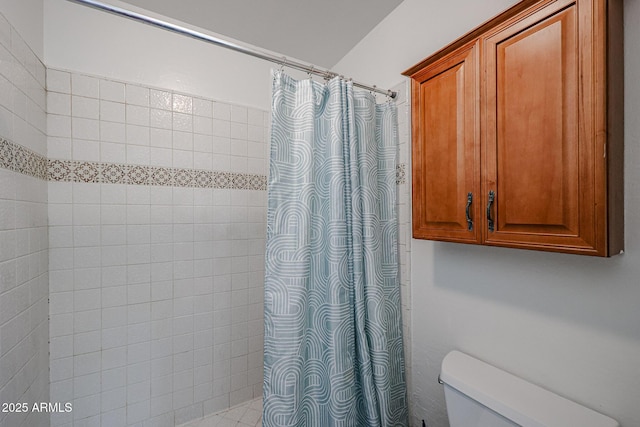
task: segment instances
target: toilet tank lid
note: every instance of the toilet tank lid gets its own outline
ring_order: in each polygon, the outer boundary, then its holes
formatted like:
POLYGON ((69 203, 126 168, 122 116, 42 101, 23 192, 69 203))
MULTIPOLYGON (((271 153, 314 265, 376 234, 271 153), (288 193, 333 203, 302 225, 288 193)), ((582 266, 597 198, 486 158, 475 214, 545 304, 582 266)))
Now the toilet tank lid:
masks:
POLYGON ((443 359, 440 379, 446 384, 512 421, 524 427, 565 427, 570 426, 593 427, 619 427, 618 423, 613 419, 560 396, 479 360, 458 351, 452 351, 443 359))

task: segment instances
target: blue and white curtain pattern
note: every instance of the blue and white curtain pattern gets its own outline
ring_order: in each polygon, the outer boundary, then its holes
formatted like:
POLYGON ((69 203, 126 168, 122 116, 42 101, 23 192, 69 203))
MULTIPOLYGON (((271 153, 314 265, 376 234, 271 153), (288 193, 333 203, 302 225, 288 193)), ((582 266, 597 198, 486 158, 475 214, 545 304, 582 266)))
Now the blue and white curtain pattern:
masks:
POLYGON ((263 427, 407 426, 407 409, 397 251, 397 225, 395 173, 397 145, 397 110, 394 103, 376 104, 374 96, 367 92, 355 92, 351 83, 335 78, 324 85, 309 79, 298 81, 278 71, 274 76, 272 108, 272 129, 268 205, 265 292, 264 397, 263 427))

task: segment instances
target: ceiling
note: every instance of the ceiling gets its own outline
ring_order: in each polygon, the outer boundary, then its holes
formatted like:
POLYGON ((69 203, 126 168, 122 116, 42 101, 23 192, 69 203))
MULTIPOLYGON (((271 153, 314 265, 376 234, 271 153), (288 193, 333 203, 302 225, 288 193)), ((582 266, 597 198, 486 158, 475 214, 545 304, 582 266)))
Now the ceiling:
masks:
POLYGON ((403 1, 401 0, 327 0, 319 1, 295 0, 125 0, 125 2, 168 17, 265 49, 290 57, 305 61, 322 68, 331 68, 395 8, 403 1))

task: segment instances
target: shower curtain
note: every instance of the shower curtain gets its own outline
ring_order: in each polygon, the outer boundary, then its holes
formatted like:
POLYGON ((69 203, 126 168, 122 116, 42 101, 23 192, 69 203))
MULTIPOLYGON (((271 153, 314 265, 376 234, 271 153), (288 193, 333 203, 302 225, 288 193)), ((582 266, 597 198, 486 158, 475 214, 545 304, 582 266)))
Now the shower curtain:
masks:
POLYGON ((309 79, 297 81, 281 72, 275 72, 273 87, 271 152, 268 203, 265 292, 264 393, 263 427, 407 426, 407 410, 397 252, 397 226, 395 170, 397 146, 397 110, 394 103, 377 104, 374 96, 367 92, 354 91, 351 83, 336 77, 324 85, 309 79))

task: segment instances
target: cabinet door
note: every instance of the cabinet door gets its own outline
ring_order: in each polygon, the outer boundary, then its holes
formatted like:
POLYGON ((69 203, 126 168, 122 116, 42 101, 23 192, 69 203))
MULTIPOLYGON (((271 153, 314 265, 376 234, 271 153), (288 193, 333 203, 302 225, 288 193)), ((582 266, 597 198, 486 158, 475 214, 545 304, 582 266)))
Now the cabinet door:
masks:
POLYGON ((412 76, 412 127, 413 237, 417 238, 472 243, 480 243, 480 238, 479 149, 479 88, 478 47, 475 43, 462 48, 412 76))
POLYGON ((582 3, 580 12, 574 2, 558 1, 499 28, 484 40, 485 56, 484 114, 485 136, 483 198, 488 211, 484 217, 483 235, 486 244, 581 253, 596 252, 595 218, 596 214, 594 134, 590 117, 594 101, 590 96, 593 79, 589 56, 591 51, 590 29, 589 7, 582 3), (489 195, 490 191, 494 195, 492 204, 489 195))

